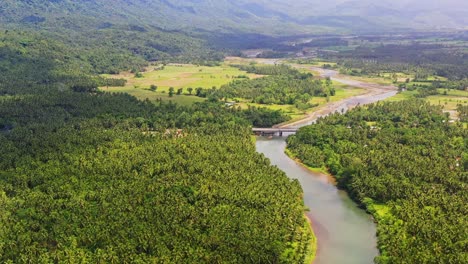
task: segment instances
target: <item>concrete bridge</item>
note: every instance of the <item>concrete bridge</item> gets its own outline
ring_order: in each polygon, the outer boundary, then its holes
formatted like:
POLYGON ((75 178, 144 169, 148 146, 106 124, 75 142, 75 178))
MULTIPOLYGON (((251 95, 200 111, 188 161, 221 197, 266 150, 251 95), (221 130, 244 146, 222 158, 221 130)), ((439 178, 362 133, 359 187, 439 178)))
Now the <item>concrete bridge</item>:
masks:
POLYGON ((283 136, 283 133, 288 133, 292 134, 297 132, 299 130, 296 128, 252 128, 252 131, 257 135, 263 135, 261 136, 270 135, 276 135, 283 136))

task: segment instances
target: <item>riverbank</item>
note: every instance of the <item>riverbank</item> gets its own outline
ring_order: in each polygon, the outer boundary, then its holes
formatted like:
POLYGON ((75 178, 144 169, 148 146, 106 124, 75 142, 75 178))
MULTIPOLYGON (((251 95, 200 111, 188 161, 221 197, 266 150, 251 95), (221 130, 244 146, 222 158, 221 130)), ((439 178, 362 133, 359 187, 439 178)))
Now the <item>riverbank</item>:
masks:
POLYGON ((304 228, 308 229, 310 234, 311 234, 310 243, 308 243, 308 248, 306 256, 304 263, 309 264, 313 264, 316 257, 318 243, 317 245, 317 238, 313 230, 313 225, 312 220, 306 215, 308 214, 304 214, 304 219, 305 221, 304 228))
MULTIPOLYGON (((307 247, 305 251, 306 253, 304 264, 310 264, 314 263, 316 256, 318 244, 318 240, 314 232, 313 227, 312 219, 306 214, 308 213, 304 213, 304 223, 303 228, 307 231, 304 233, 310 234, 310 238, 305 238, 308 240, 304 243, 307 247)), ((255 146, 256 145, 258 136, 251 136, 251 140, 253 145, 255 146)), ((309 208, 307 208, 308 212, 309 208)))
POLYGON ((305 168, 311 172, 325 176, 323 179, 327 182, 336 186, 336 178, 328 172, 326 168, 317 168, 311 167, 302 162, 299 158, 286 147, 284 151, 285 154, 299 165, 305 168))
MULTIPOLYGON (((376 210, 376 207, 365 205, 367 212, 359 208, 356 203, 347 194, 344 190, 338 190, 336 186, 336 178, 328 172, 326 168, 313 168, 305 164, 290 151, 285 143, 282 151, 285 157, 308 172, 301 182, 305 193, 309 191, 309 184, 313 182, 325 190, 326 194, 322 194, 316 189, 312 195, 312 200, 309 204, 315 204, 321 199, 323 195, 328 196, 331 190, 335 207, 337 202, 346 204, 346 206, 340 205, 338 209, 340 215, 348 215, 345 222, 334 213, 333 218, 325 217, 323 211, 329 211, 331 208, 323 208, 323 203, 315 206, 308 205, 312 212, 306 216, 310 221, 310 226, 317 239, 315 264, 328 263, 342 263, 346 261, 350 263, 372 263, 374 258, 378 255, 376 236, 376 228, 373 224, 385 210, 376 210), (338 251, 333 254, 342 254, 349 250, 361 250, 362 256, 356 256, 358 260, 343 259, 330 253, 335 249, 338 251), (332 229, 342 230, 347 233, 350 228, 361 231, 346 239, 342 237, 343 233, 337 232, 335 237, 330 236, 337 231, 332 229), (350 244, 345 248, 339 244, 350 244), (362 237, 367 237, 368 241, 362 240, 362 237), (351 227, 340 228, 347 225, 351 227), (349 220, 355 218, 354 222, 349 220), (335 222, 334 226, 329 224, 335 222), (317 207, 322 209, 317 211, 317 207)), ((364 89, 364 93, 324 105, 309 114, 303 119, 274 126, 284 128, 296 128, 312 124, 317 119, 338 111, 345 112, 357 106, 373 103, 397 95, 397 87, 372 83, 365 83, 340 75, 335 71, 313 68, 323 77, 329 77, 333 80, 364 89)), ((280 168, 287 173, 288 167, 280 168)), ((288 176, 298 177, 288 173, 288 176)))
POLYGON ((258 137, 256 145, 258 152, 263 154, 270 159, 271 163, 283 171, 293 180, 298 180, 302 187, 304 204, 311 211, 306 213, 312 223, 311 227, 317 240, 316 255, 313 264, 338 264, 342 263, 359 264, 373 263, 373 259, 378 255, 376 233, 376 226, 371 216, 357 206, 344 191, 337 189, 336 184, 330 181, 330 177, 322 173, 312 172, 289 157, 285 154, 286 144, 285 137, 258 137))
POLYGON ((275 127, 283 128, 298 127, 312 124, 317 119, 335 112, 345 112, 359 105, 363 105, 372 103, 392 97, 396 95, 398 91, 398 88, 394 86, 375 83, 370 83, 359 80, 355 80, 349 76, 345 76, 334 70, 325 69, 313 66, 295 66, 297 67, 318 73, 322 77, 328 77, 333 81, 353 87, 363 89, 365 92, 358 95, 349 97, 339 101, 329 103, 312 112, 308 113, 306 117, 300 120, 289 121, 278 125, 275 127))
MULTIPOLYGON (((355 199, 352 196, 351 198, 359 207, 363 207, 366 213, 372 216, 373 221, 378 225, 379 221, 384 221, 391 218, 391 214, 389 212, 389 207, 384 204, 379 204, 375 203, 371 198, 367 198, 362 201, 355 199)), ((326 168, 314 168, 307 165, 286 147, 284 152, 290 159, 294 160, 297 164, 313 173, 318 173, 324 175, 326 180, 336 186, 337 181, 335 176, 329 172, 328 172, 326 168)), ((310 222, 312 230, 313 230, 313 221, 309 218, 310 222)), ((345 189, 341 189, 347 193, 350 190, 345 189)), ((318 249, 318 243, 316 247, 318 249)))

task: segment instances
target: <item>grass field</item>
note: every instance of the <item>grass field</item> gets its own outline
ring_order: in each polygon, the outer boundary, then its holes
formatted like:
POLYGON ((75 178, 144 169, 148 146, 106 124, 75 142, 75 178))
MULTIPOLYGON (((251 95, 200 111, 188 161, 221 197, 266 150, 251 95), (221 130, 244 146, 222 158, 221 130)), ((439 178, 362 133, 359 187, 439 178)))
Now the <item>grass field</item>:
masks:
MULTIPOLYGON (((423 99, 433 105, 441 105, 444 111, 449 113, 452 119, 458 119, 458 113, 456 112, 458 105, 468 105, 468 91, 454 90, 450 90, 448 91, 444 89, 439 89, 439 95, 429 96, 423 99), (446 94, 443 93, 446 92, 446 94)), ((386 101, 400 101, 409 99, 414 98, 419 93, 416 91, 406 91, 400 93, 393 97, 386 99, 386 101)))
MULTIPOLYGON (((459 104, 464 105, 468 105, 468 91, 455 90, 451 90, 447 91, 447 94, 444 94, 445 89, 439 89, 439 95, 429 96, 423 99, 435 105, 443 105, 445 110, 450 111, 454 111, 459 104)), ((387 99, 387 101, 400 101, 413 98, 419 92, 415 91, 406 91, 400 93, 393 97, 387 99)))
POLYGON ((103 75, 104 77, 115 78, 122 78, 127 80, 127 84, 123 87, 101 87, 101 90, 111 92, 121 92, 128 93, 142 100, 147 99, 154 101, 160 99, 167 101, 172 101, 183 105, 187 105, 205 100, 194 96, 189 96, 187 89, 190 87, 194 89, 198 87, 206 88, 219 87, 232 81, 241 75, 247 76, 250 78, 256 78, 260 77, 259 75, 249 74, 236 68, 232 67, 227 64, 223 64, 220 66, 210 67, 185 64, 173 64, 165 66, 163 70, 156 70, 157 66, 151 66, 144 72, 142 72, 142 77, 137 78, 134 73, 126 72, 116 75, 103 75), (176 95, 169 97, 168 92, 170 87, 174 87, 176 89, 183 88, 183 95, 176 95), (155 93, 149 89, 152 84, 158 87, 155 93))
MULTIPOLYGON (((156 66, 149 67, 147 71, 143 72, 141 77, 137 78, 134 73, 126 72, 116 75, 104 75, 104 77, 127 79, 127 84, 123 87, 100 87, 102 91, 127 93, 136 97, 142 100, 148 99, 152 102, 160 99, 164 101, 171 101, 183 105, 188 105, 206 100, 189 94, 187 88, 190 87, 194 89, 198 87, 206 88, 219 87, 234 80, 239 76, 243 75, 252 78, 262 77, 260 75, 250 74, 233 67, 229 64, 249 63, 253 60, 238 58, 230 58, 220 66, 211 67, 186 64, 176 64, 168 65, 159 71, 156 66), (182 95, 174 94, 171 98, 168 93, 170 87, 179 88, 184 88, 182 95), (156 91, 150 91, 150 85, 155 85, 158 87, 156 91)), ((313 111, 315 108, 300 110, 292 105, 263 105, 251 103, 243 99, 239 99, 241 108, 247 108, 248 106, 263 107, 275 110, 282 110, 294 119, 298 119, 304 117, 309 112, 313 111)), ((363 93, 363 89, 354 88, 335 82, 333 83, 336 90, 336 95, 329 98, 329 102, 339 101, 345 98, 363 93)), ((323 97, 313 97, 310 103, 321 106, 327 103, 327 99, 323 97)), ((262 60, 255 60, 257 62, 261 64, 262 60)))
POLYGON ((353 76, 352 78, 359 81, 373 83, 384 85, 393 85, 393 83, 391 79, 387 79, 383 77, 373 77, 357 76, 353 76))
POLYGON ((397 101, 407 100, 408 99, 415 98, 415 94, 416 95, 419 93, 416 91, 403 91, 405 92, 401 92, 394 96, 386 99, 386 101, 396 102, 397 101))

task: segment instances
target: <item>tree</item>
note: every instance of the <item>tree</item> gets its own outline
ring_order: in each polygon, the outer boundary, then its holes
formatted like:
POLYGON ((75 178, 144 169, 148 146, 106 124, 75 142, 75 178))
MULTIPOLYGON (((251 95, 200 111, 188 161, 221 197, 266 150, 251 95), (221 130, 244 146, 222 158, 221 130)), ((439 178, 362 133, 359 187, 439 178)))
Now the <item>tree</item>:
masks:
POLYGON ((169 97, 173 97, 174 93, 174 87, 170 87, 169 90, 169 97))
POLYGON ((143 76, 143 74, 142 73, 137 71, 135 74, 135 78, 142 78, 143 76))
POLYGON ((192 95, 193 89, 194 88, 191 87, 187 88, 187 90, 188 91, 190 95, 192 95))
POLYGON ((305 104, 309 102, 311 98, 312 97, 308 94, 306 93, 300 96, 300 100, 305 104))
POLYGON ((183 91, 183 88, 178 88, 177 91, 176 95, 177 93, 177 95, 181 95, 183 91))
POLYGON ((196 96, 199 96, 200 97, 202 93, 203 89, 204 88, 199 87, 197 88, 196 89, 196 96))
POLYGON ((150 86, 150 90, 154 92, 156 91, 158 87, 157 86, 153 84, 153 85, 150 86))

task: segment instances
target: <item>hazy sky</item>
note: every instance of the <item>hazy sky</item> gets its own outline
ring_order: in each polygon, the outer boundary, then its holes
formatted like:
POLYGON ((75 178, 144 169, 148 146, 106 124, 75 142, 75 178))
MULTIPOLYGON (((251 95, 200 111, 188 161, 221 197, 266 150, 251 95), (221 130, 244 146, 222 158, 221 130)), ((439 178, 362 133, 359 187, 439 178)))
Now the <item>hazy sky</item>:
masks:
POLYGON ((410 7, 414 7, 434 9, 439 8, 447 8, 459 7, 468 8, 468 0, 249 0, 252 2, 262 3, 267 5, 272 4, 277 4, 293 6, 298 7, 300 6, 305 7, 305 6, 310 7, 316 6, 320 8, 332 8, 344 3, 349 2, 366 3, 380 5, 385 5, 389 7, 401 8, 410 7))

